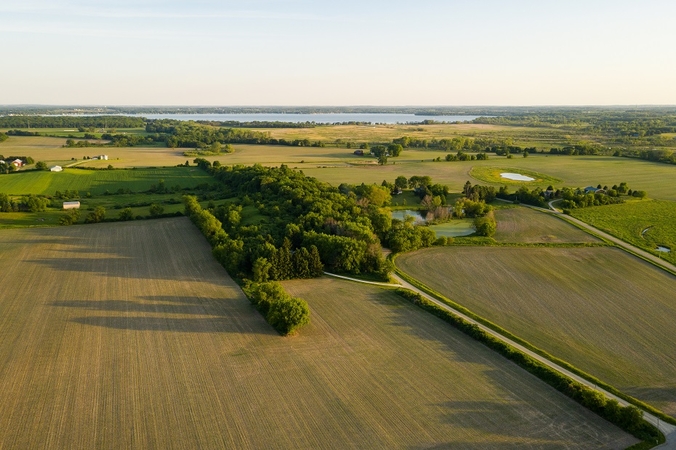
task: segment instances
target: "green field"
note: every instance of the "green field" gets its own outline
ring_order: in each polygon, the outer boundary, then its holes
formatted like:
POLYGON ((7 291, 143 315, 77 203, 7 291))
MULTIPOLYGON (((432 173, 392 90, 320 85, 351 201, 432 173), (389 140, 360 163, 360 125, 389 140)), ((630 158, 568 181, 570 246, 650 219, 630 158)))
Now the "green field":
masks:
POLYGON ((665 201, 644 201, 633 201, 621 204, 571 210, 571 215, 613 235, 672 262, 676 264, 676 203, 665 201), (659 246, 671 249, 670 253, 658 252, 654 250, 659 246))
MULTIPOLYGON (((274 166, 284 164, 336 186, 340 184, 381 183, 384 179, 392 182, 397 176, 430 175, 435 182, 449 185, 452 191, 461 191, 464 184, 468 180, 475 184, 486 183, 469 175, 472 170, 492 169, 530 171, 563 180, 555 186, 582 187, 599 184, 611 186, 626 181, 631 189, 646 190, 651 198, 676 201, 676 190, 671 180, 676 179, 676 166, 626 158, 599 156, 570 156, 531 154, 528 158, 516 157, 509 159, 505 157, 490 155, 488 161, 466 161, 448 162, 443 160, 447 153, 442 151, 406 149, 399 158, 391 158, 386 166, 378 166, 374 158, 354 156, 351 149, 276 146, 234 145, 235 153, 205 158, 211 161, 218 160, 223 164, 260 164, 274 166), (443 159, 437 163, 436 158, 443 159)), ((32 156, 36 161, 44 160, 50 163, 69 163, 73 157, 80 161, 83 157, 104 153, 109 155, 110 161, 87 160, 83 164, 90 167, 149 167, 174 166, 194 159, 181 155, 184 150, 158 147, 102 148, 61 148, 66 139, 41 137, 11 137, 0 145, 0 154, 8 155, 12 154, 32 156)), ((528 184, 547 188, 551 181, 528 184)), ((497 181, 495 187, 506 183, 497 181)))
POLYGON ((170 188, 178 185, 182 188, 193 187, 199 184, 213 182, 213 178, 203 171, 193 166, 192 167, 153 168, 120 170, 104 170, 66 169, 62 172, 36 171, 21 171, 10 174, 0 175, 0 192, 12 195, 32 194, 41 195, 53 195, 56 191, 77 190, 82 194, 89 192, 93 195, 101 195, 108 191, 112 193, 121 188, 137 192, 146 191, 153 185, 157 185, 160 180, 164 180, 166 188, 170 188))
POLYGON ((481 166, 476 166, 470 171, 470 175, 475 179, 491 184, 512 185, 542 185, 547 183, 552 184, 558 184, 562 182, 560 179, 544 174, 521 168, 500 167, 500 168, 481 166), (512 173, 517 173, 532 178, 532 181, 523 181, 513 180, 502 177, 501 173, 505 172, 512 173))
POLYGON ((0 272, 3 285, 17 287, 0 292, 0 403, 0 448, 437 448, 444 447, 481 448, 623 448, 637 441, 504 359, 387 290, 330 279, 285 282, 288 291, 308 299, 313 322, 294 338, 283 338, 274 332, 212 257, 208 243, 186 218, 0 232, 0 272))
POLYGON ((654 405, 676 417, 676 360, 674 354, 676 307, 673 297, 676 287, 676 278, 618 249, 601 247, 586 248, 446 247, 424 250, 402 255, 397 260, 397 265, 405 272, 453 300, 540 348, 568 362, 629 394, 654 405))
POLYGON ((495 214, 497 222, 497 231, 494 237, 498 242, 523 243, 571 243, 598 242, 598 240, 589 234, 566 222, 550 215, 535 211, 525 207, 496 209, 495 214))

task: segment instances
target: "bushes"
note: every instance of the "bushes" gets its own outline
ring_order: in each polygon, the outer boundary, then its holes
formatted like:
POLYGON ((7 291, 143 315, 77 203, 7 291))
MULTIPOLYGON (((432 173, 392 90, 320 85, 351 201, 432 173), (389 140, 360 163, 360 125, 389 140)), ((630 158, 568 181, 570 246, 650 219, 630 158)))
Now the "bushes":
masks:
POLYGON ((495 233, 497 228, 497 223, 495 219, 493 211, 489 211, 485 216, 475 218, 474 223, 475 230, 478 236, 492 237, 495 233))
POLYGON ((271 282, 264 283, 251 283, 244 288, 244 291, 258 311, 263 315, 267 322, 281 334, 286 335, 294 334, 299 328, 309 323, 309 308, 307 304, 303 299, 292 297, 286 293, 279 283, 271 282))
POLYGON ((623 407, 615 400, 610 400, 600 393, 578 382, 571 379, 483 331, 476 324, 472 324, 430 301, 416 293, 405 289, 397 289, 397 294, 410 301, 416 305, 438 317, 464 333, 496 351, 578 403, 638 438, 642 440, 651 440, 658 439, 660 434, 656 428, 643 420, 641 410, 632 405, 623 407))

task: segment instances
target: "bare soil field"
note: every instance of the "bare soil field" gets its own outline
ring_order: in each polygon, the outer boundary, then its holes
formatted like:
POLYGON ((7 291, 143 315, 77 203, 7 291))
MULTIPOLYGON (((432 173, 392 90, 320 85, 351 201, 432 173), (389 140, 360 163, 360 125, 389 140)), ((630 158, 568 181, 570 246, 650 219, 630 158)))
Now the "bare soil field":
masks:
POLYGON ((598 242, 597 238, 564 221, 543 213, 537 212, 525 207, 516 207, 495 210, 495 215, 497 222, 497 230, 494 238, 499 242, 532 243, 575 243, 598 242))
POLYGON ((652 404, 676 417, 676 329, 673 324, 676 319, 676 278, 618 249, 601 247, 591 248, 553 248, 457 247, 424 250, 400 256, 396 262, 401 269, 430 287, 542 349, 609 383, 627 393, 652 404))
POLYGON ((186 218, 41 229, 5 230, 0 231, 0 279, 5 287, 0 295, 0 448, 411 448, 455 446, 465 448, 623 448, 636 441, 505 360, 387 290, 328 279, 284 283, 291 293, 307 298, 312 310, 312 323, 298 336, 283 339, 269 327, 211 255, 208 243, 186 218))

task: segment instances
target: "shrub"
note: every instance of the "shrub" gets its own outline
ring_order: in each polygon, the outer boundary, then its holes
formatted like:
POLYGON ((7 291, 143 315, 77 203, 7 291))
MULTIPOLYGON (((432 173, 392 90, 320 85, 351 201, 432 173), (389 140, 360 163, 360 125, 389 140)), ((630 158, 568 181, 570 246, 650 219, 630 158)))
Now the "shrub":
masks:
POLYGON ((295 298, 286 293, 281 285, 275 282, 265 282, 261 283, 250 283, 243 290, 256 308, 264 317, 268 323, 282 335, 289 335, 294 333, 301 327, 309 323, 309 308, 306 302, 299 298, 295 298))

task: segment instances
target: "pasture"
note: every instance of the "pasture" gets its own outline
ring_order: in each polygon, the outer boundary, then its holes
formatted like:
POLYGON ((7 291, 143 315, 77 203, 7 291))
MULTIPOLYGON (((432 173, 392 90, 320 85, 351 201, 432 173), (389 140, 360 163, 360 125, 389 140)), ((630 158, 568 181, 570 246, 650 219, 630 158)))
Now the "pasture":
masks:
POLYGON ((571 215, 636 246, 653 253, 676 264, 676 203, 664 201, 648 200, 640 200, 620 204, 571 210, 571 215), (672 251, 668 253, 654 251, 659 246, 668 248, 672 251))
POLYGON ((499 242, 522 243, 576 243, 599 242, 597 238, 564 221, 545 213, 538 212, 526 207, 497 208, 495 215, 497 222, 497 229, 494 239, 499 242))
POLYGON ((285 282, 290 293, 306 298, 312 310, 312 323, 293 339, 277 336, 212 257, 208 243, 186 218, 150 221, 0 232, 0 276, 4 286, 14 286, 0 292, 0 402, 0 448, 409 448, 455 446, 465 448, 510 447, 623 448, 637 441, 489 350, 385 289, 328 279, 285 282))
POLYGON ((397 260, 397 265, 403 270, 435 290, 538 347, 570 363, 627 393, 651 404, 676 417, 676 360, 674 351, 676 310, 673 294, 676 290, 676 278, 618 249, 605 247, 580 248, 447 247, 424 250, 402 255, 397 260))
POLYGON ((137 192, 146 191, 153 185, 157 185, 160 180, 164 180, 165 186, 169 188, 176 186, 192 188, 200 184, 213 182, 213 178, 203 171, 194 167, 185 167, 153 168, 120 170, 95 170, 67 168, 62 172, 36 171, 21 171, 0 176, 0 192, 12 195, 34 194, 39 195, 53 195, 56 191, 77 190, 82 194, 89 192, 93 195, 101 195, 108 191, 112 193, 121 188, 137 192))

